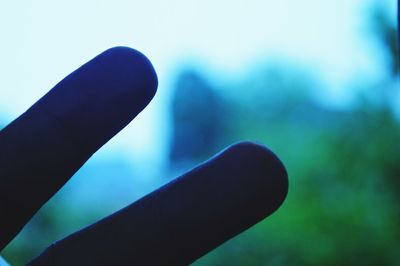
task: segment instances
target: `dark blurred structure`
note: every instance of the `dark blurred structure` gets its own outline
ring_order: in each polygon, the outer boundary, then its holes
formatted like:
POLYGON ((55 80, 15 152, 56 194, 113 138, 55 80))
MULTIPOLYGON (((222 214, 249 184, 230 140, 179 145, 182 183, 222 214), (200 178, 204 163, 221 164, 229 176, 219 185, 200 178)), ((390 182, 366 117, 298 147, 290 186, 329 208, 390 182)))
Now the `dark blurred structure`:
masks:
POLYGON ((374 28, 373 30, 377 36, 377 40, 380 44, 385 52, 385 55, 393 76, 395 76, 399 74, 400 69, 398 53, 398 44, 397 39, 398 37, 396 25, 391 22, 384 10, 378 7, 373 14, 372 20, 374 24, 373 23, 374 28))
POLYGON ((204 160, 211 154, 217 151, 223 138, 226 133, 226 129, 225 125, 227 120, 224 111, 223 103, 220 97, 216 92, 203 77, 194 71, 189 70, 182 73, 178 79, 172 104, 173 126, 173 136, 171 142, 170 159, 173 167, 183 167, 199 161, 204 160))

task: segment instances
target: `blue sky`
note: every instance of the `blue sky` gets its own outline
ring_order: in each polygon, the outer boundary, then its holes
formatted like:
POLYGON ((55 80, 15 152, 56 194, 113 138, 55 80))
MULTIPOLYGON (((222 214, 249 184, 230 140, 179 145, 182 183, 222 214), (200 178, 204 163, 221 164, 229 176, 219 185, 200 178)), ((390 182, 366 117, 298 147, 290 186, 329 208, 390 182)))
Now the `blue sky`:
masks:
POLYGON ((187 60, 197 61, 227 77, 240 75, 256 63, 272 57, 285 57, 310 67, 323 79, 327 81, 327 90, 329 97, 346 97, 346 86, 353 81, 355 75, 379 75, 382 68, 379 59, 371 56, 373 47, 366 39, 367 27, 365 23, 372 3, 382 2, 395 14, 396 0, 348 0, 334 1, 306 0, 302 1, 286 0, 275 1, 269 0, 202 1, 184 0, 157 1, 153 0, 143 1, 116 0, 112 1, 85 1, 71 0, 62 2, 46 0, 26 1, 1 1, 0 6, 0 31, 2 35, 0 46, 0 117, 5 122, 9 122, 25 110, 66 75, 105 49, 118 45, 125 45, 138 49, 149 57, 158 72, 160 84, 158 94, 154 100, 140 116, 111 142, 99 156, 110 151, 120 151, 144 162, 156 159, 165 145, 168 132, 166 109, 170 84, 179 63, 187 60))

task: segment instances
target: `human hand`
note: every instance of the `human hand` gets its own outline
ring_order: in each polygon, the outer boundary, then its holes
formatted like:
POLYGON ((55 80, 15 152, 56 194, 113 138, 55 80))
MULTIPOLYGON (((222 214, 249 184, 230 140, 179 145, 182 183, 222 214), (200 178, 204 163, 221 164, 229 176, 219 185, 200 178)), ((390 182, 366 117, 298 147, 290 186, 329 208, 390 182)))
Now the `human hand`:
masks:
MULTIPOLYGON (((28 265, 184 265, 192 262, 239 233, 271 214, 281 205, 287 194, 288 184, 285 168, 276 156, 265 147, 249 142, 244 142, 234 145, 170 183, 121 210, 53 244, 28 265)), ((0 251, 8 244, 46 201, 50 199, 91 156, 96 151, 130 122, 150 101, 156 92, 157 80, 153 67, 146 57, 131 48, 117 47, 104 52, 68 76, 23 114, 0 132, 0 209, 4 215, 0 220, 0 251)))

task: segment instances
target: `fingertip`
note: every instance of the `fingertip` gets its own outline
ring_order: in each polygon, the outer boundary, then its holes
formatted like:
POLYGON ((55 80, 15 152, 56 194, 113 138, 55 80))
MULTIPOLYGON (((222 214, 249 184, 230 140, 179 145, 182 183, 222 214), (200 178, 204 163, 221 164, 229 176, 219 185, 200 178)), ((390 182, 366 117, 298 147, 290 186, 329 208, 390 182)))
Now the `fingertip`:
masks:
POLYGON ((64 79, 39 101, 39 107, 62 123, 71 138, 86 150, 95 150, 99 148, 123 128, 147 106, 156 93, 158 82, 155 70, 147 57, 136 50, 126 47, 114 47, 103 52, 79 68, 64 79))
POLYGON ((280 207, 284 201, 288 193, 288 175, 284 165, 277 155, 264 145, 249 141, 244 141, 232 145, 226 151, 231 154, 233 162, 231 162, 231 165, 236 167, 235 172, 241 173, 246 172, 240 177, 247 180, 245 181, 252 184, 257 188, 258 193, 267 204, 269 212, 272 213, 280 207))
POLYGON ((149 102, 154 96, 157 90, 158 84, 158 80, 157 75, 153 66, 149 59, 142 53, 132 48, 124 46, 115 46, 105 51, 98 56, 107 58, 110 62, 109 63, 115 66, 116 69, 122 72, 131 71, 131 75, 135 75, 141 77, 142 88, 143 92, 141 94, 146 96, 149 102))

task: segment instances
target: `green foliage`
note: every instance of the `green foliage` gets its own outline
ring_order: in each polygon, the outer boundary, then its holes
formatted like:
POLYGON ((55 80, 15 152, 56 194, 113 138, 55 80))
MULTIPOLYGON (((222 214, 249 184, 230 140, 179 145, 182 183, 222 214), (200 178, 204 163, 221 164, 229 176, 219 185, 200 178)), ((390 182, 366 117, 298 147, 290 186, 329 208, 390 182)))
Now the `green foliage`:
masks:
MULTIPOLYGON (((232 139, 252 139, 266 144, 279 155, 287 167, 290 179, 290 188, 288 198, 280 210, 274 215, 197 262, 197 265, 373 265, 394 265, 397 258, 400 246, 398 242, 400 231, 399 195, 400 151, 400 145, 396 140, 400 134, 400 126, 393 114, 386 109, 369 109, 367 105, 355 107, 350 111, 335 111, 320 106, 308 98, 286 96, 290 99, 295 99, 274 110, 273 96, 266 93, 257 96, 265 99, 263 107, 245 109, 241 98, 232 99, 232 106, 237 106, 241 111, 236 113, 235 121, 240 121, 239 131, 232 132, 232 139), (271 111, 274 115, 259 115, 271 111)), ((286 77, 281 73, 282 78, 292 79, 291 73, 286 73, 286 77)), ((297 93, 294 85, 292 92, 282 89, 286 93, 297 93)), ((268 72, 263 75, 269 85, 268 72)), ((246 88, 247 93, 252 92, 250 84, 246 88)))

